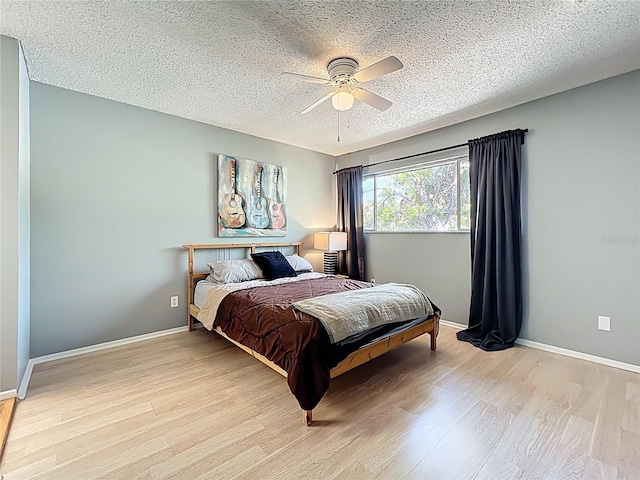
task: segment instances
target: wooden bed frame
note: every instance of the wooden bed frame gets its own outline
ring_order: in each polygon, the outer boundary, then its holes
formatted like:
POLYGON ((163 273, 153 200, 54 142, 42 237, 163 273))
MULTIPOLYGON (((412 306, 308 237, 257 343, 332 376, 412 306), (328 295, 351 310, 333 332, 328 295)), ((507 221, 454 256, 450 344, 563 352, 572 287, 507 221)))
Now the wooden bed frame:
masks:
MULTIPOLYGON (((439 317, 437 313, 433 318, 397 333, 386 336, 373 343, 359 349, 351 354, 331 370, 331 379, 390 351, 426 333, 430 333, 431 345, 431 350, 436 350, 436 339, 439 329, 439 317)), ((210 272, 194 272, 194 254, 196 250, 244 249, 256 254, 257 249, 275 249, 292 248, 298 255, 303 242, 289 242, 287 243, 217 244, 186 244, 182 247, 188 250, 188 296, 189 300, 188 313, 188 325, 189 331, 193 331, 194 323, 200 310, 193 302, 195 288, 197 281, 208 276, 210 272)), ((288 374, 283 369, 252 349, 228 337, 218 326, 213 330, 286 378, 288 374)), ((306 425, 312 425, 312 411, 303 410, 303 420, 306 425)))

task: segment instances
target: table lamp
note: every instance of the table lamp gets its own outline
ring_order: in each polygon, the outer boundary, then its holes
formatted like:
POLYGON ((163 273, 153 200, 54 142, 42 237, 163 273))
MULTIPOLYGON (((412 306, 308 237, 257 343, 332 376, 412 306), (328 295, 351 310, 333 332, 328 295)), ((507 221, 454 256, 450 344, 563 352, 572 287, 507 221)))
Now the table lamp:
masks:
POLYGON ((336 274, 337 266, 337 259, 338 251, 342 251, 347 249, 347 232, 318 232, 314 234, 314 247, 315 249, 324 251, 324 274, 336 274))

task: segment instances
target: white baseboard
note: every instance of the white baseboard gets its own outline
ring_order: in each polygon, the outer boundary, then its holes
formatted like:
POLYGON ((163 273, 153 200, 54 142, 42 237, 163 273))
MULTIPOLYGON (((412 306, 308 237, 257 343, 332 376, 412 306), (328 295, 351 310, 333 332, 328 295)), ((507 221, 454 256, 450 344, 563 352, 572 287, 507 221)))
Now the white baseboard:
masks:
POLYGON ((640 373, 640 366, 626 363, 606 358, 580 352, 570 350, 554 346, 519 338, 516 340, 516 344, 566 356, 593 362, 637 373, 640 373))
POLYGON ((25 398, 28 386, 33 371, 34 363, 35 365, 34 359, 30 359, 25 370, 23 377, 18 389, 17 394, 18 397, 21 401, 25 398))
POLYGON ((446 320, 440 319, 440 324, 443 325, 447 326, 460 330, 467 328, 467 325, 462 324, 446 320))
MULTIPOLYGON (((118 340, 61 352, 34 358, 29 360, 24 376, 18 390, 11 390, 0 393, 0 400, 18 396, 21 400, 25 398, 28 386, 33 370, 34 365, 111 348, 169 335, 188 331, 188 326, 184 326, 118 340)), ((549 352, 593 362, 633 372, 640 373, 640 366, 570 350, 524 339, 517 339, 516 344, 549 352)), ((440 324, 460 330, 468 327, 467 325, 441 319, 440 324)))
MULTIPOLYGON (((515 343, 524 346, 541 350, 566 356, 593 362, 633 372, 640 373, 640 365, 630 364, 602 357, 575 351, 533 341, 519 338, 515 343)), ((442 324, 459 330, 467 328, 467 325, 461 324, 454 322, 444 320, 440 320, 441 325, 442 324)))
POLYGON ((113 341, 93 345, 56 353, 38 357, 29 360, 27 367, 18 391, 14 390, 14 396, 18 396, 21 400, 25 398, 34 365, 75 356, 107 349, 160 337, 188 331, 188 326, 182 326, 174 328, 113 341))
POLYGON ((17 393, 16 389, 11 389, 13 390, 4 391, 0 392, 0 401, 12 398, 17 397, 17 393))

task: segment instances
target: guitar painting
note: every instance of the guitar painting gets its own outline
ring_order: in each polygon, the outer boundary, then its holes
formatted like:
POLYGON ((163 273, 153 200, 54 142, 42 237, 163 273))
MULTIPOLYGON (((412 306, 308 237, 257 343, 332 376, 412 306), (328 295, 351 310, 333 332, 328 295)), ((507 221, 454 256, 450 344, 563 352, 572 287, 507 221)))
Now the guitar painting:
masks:
POLYGON ((275 167, 273 174, 273 195, 270 199, 269 214, 271 222, 271 227, 275 229, 280 229, 284 227, 285 223, 285 217, 283 209, 283 204, 280 200, 278 189, 278 183, 280 171, 279 167, 275 167))
POLYGON ((243 199, 241 195, 237 193, 236 184, 236 159, 230 159, 227 164, 229 173, 231 193, 225 195, 224 201, 220 213, 220 223, 226 228, 238 229, 245 225, 246 217, 243 207, 243 199))
POLYGON ((263 168, 261 164, 256 164, 254 168, 254 187, 251 199, 248 216, 248 221, 249 225, 255 228, 262 229, 266 228, 269 224, 269 218, 267 208, 267 200, 261 196, 261 181, 263 168))
POLYGON ((217 191, 217 231, 219 237, 284 237, 287 233, 286 203, 287 199, 287 168, 266 163, 217 153, 218 178, 217 191))

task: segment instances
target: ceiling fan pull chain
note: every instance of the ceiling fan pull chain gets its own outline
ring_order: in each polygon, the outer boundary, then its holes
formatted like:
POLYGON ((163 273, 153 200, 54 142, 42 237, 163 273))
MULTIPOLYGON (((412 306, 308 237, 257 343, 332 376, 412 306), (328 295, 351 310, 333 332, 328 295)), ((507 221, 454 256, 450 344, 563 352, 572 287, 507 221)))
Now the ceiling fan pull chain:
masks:
POLYGON ((338 110, 337 113, 337 142, 340 142, 340 110, 338 110))

